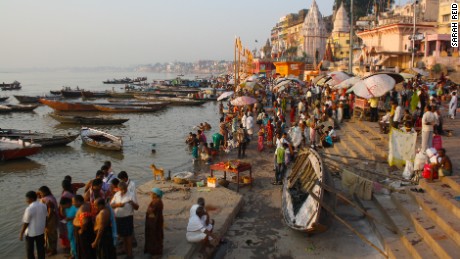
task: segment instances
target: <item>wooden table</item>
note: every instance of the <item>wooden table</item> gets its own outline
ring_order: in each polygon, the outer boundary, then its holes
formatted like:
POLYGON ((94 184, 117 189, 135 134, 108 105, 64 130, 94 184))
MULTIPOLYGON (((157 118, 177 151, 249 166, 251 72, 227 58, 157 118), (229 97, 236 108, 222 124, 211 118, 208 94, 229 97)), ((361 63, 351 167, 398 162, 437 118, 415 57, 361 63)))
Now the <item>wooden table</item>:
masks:
POLYGON ((212 178, 213 176, 213 172, 216 171, 223 171, 224 173, 224 179, 226 179, 226 172, 235 173, 237 177, 237 192, 239 192, 240 178, 240 173, 247 171, 249 171, 249 176, 251 179, 251 186, 253 181, 252 176, 252 168, 251 164, 247 163, 240 163, 238 167, 236 169, 234 168, 227 168, 226 163, 222 162, 216 164, 214 164, 210 166, 210 173, 212 178))

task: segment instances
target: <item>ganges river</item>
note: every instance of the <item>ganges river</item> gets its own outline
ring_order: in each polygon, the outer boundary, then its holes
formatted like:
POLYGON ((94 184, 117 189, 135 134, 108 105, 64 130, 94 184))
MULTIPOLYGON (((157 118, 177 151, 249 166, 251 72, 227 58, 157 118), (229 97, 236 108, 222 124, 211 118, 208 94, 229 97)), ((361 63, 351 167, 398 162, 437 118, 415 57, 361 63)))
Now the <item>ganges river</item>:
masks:
MULTIPOLYGON (((25 159, 13 161, 0 162, 0 188, 1 192, 0 207, 0 254, 2 258, 22 258, 26 255, 24 242, 18 241, 23 212, 27 205, 25 201, 25 193, 30 190, 36 190, 43 185, 50 187, 54 195, 59 199, 61 191, 61 182, 65 175, 71 175, 74 182, 86 182, 91 179, 106 160, 111 160, 115 174, 125 169, 138 186, 153 179, 149 165, 153 163, 173 172, 193 170, 191 156, 184 142, 185 138, 190 131, 197 131, 193 127, 206 120, 214 128, 207 133, 208 140, 218 129, 218 111, 216 102, 209 102, 200 107, 171 107, 155 113, 121 114, 113 114, 114 117, 130 118, 124 125, 104 126, 97 127, 118 136, 123 136, 124 144, 122 152, 100 150, 82 145, 80 138, 64 147, 49 148, 43 149, 40 153, 25 159)), ((60 90, 63 85, 88 90, 111 90, 113 86, 120 92, 122 85, 103 85, 102 80, 117 78, 147 76, 150 83, 154 79, 173 79, 175 74, 140 73, 134 72, 70 72, 66 71, 54 72, 4 72, 0 73, 0 82, 10 83, 15 80, 21 82, 22 90, 16 91, 0 91, 0 96, 8 95, 10 104, 18 102, 11 95, 36 95, 49 94, 49 90, 60 90)), ((78 133, 80 128, 78 125, 62 125, 47 115, 53 110, 46 106, 41 106, 33 112, 0 114, 0 128, 9 128, 61 134, 78 133)), ((188 77, 194 79, 194 74, 188 77)))

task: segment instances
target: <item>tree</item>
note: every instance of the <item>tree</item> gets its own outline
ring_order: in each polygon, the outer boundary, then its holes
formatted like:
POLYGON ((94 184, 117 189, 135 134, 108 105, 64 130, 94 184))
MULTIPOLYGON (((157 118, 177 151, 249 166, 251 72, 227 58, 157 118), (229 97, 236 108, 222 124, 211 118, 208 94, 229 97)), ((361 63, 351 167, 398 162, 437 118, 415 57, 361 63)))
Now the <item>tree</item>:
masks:
MULTIPOLYGON (((390 7, 394 2, 394 0, 353 0, 354 6, 353 5, 354 13, 354 21, 355 21, 362 17, 366 16, 374 11, 374 2, 377 5, 380 12, 384 11, 389 9, 390 7)), ((337 10, 341 3, 343 3, 345 8, 349 14, 350 8, 350 0, 334 0, 334 10, 337 10)))

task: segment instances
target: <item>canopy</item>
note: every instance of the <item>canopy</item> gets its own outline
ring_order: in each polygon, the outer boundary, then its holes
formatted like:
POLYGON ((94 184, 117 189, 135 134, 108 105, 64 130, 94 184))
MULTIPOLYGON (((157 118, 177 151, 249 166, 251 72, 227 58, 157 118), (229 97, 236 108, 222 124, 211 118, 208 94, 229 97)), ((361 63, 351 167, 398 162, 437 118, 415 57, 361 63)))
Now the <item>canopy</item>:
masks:
POLYGON ((223 93, 217 98, 217 101, 220 101, 225 99, 233 95, 235 93, 232 91, 228 91, 223 93))
POLYGON ((334 86, 342 82, 351 77, 350 75, 346 73, 341 71, 336 71, 338 72, 333 72, 329 74, 332 80, 328 81, 328 84, 332 86, 334 86))
POLYGON ((254 98, 246 96, 240 96, 242 97, 238 97, 231 101, 231 104, 235 106, 241 106, 250 105, 258 102, 257 101, 255 98, 254 98))
POLYGON ((376 75, 387 75, 393 78, 394 79, 396 84, 404 81, 404 77, 401 75, 397 73, 389 72, 377 72, 379 73, 375 73, 368 76, 362 78, 364 79, 375 76, 376 75))
POLYGON ((429 72, 422 69, 416 68, 411 68, 411 70, 418 74, 419 74, 426 77, 427 75, 428 77, 430 73, 429 72))
POLYGON ((313 79, 312 82, 313 84, 317 84, 317 82, 321 79, 325 78, 327 75, 319 75, 313 79))
POLYGON ((351 77, 334 86, 334 89, 345 89, 349 88, 361 80, 361 78, 359 77, 351 77))
POLYGON ((379 97, 385 95, 389 91, 393 89, 396 83, 395 79, 389 75, 383 74, 377 74, 379 75, 374 75, 366 78, 356 83, 352 88, 354 93, 358 96, 363 98, 368 99, 375 97, 379 97))

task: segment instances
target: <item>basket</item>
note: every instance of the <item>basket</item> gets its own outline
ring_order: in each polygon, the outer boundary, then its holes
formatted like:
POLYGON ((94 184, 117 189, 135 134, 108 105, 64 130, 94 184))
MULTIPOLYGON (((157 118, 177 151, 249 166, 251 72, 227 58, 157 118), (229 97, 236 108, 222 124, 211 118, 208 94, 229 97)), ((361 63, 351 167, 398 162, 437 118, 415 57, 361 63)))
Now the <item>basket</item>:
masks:
POLYGON ((208 177, 207 180, 207 186, 210 187, 214 188, 217 187, 217 181, 216 177, 208 177))

